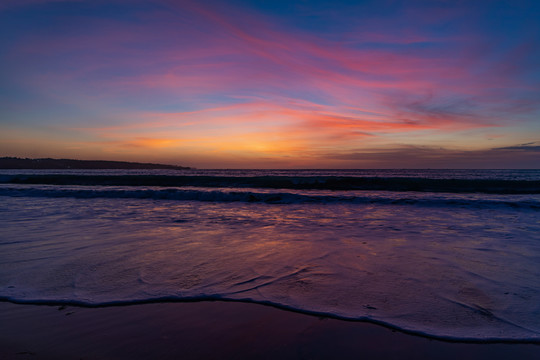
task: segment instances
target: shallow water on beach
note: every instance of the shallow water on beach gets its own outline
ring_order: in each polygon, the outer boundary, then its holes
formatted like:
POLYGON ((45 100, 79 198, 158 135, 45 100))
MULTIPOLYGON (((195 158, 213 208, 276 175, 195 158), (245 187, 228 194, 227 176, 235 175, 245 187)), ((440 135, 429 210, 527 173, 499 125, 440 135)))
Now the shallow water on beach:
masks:
MULTIPOLYGON (((92 305, 148 301, 202 299, 234 299, 274 304, 292 309, 345 318, 376 321, 418 333, 456 339, 540 340, 540 221, 537 195, 504 195, 365 192, 328 193, 322 190, 287 190, 287 194, 312 198, 294 201, 235 199, 188 199, 110 195, 127 188, 92 188, 93 194, 102 190, 102 196, 87 196, 83 187, 31 185, 3 185, 0 201, 0 295, 2 299, 23 302, 60 302, 92 305), (349 201, 344 197, 364 199, 349 201)), ((241 189, 247 193, 273 194, 273 190, 241 189)), ((227 193, 225 189, 198 188, 199 192, 227 193)))

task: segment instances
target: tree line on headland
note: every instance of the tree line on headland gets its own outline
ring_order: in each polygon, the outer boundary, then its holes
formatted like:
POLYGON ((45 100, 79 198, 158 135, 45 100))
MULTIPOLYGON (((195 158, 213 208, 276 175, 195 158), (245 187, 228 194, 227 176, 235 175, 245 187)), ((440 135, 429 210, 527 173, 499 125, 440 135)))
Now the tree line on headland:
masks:
POLYGON ((63 159, 41 158, 37 159, 10 157, 2 157, 0 160, 0 169, 155 169, 178 170, 192 169, 188 167, 160 164, 117 161, 95 160, 85 160, 63 159))

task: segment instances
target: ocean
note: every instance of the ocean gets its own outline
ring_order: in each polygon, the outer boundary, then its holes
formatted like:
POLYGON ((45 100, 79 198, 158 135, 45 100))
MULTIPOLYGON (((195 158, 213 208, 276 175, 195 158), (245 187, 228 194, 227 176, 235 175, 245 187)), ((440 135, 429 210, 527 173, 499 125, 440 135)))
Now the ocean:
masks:
POLYGON ((97 170, 0 170, 0 300, 20 303, 95 306, 126 306, 134 303, 219 300, 254 302, 321 316, 372 322, 418 334, 451 340, 540 342, 540 170, 97 170))

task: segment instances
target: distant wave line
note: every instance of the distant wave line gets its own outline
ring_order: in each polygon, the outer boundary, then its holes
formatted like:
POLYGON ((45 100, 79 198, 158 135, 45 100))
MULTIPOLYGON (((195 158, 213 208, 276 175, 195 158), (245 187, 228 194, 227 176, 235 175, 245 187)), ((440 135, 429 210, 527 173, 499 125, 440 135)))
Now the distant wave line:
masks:
POLYGON ((532 180, 473 179, 439 179, 412 177, 353 177, 331 176, 176 176, 154 175, 1 175, 0 183, 11 184, 81 185, 92 186, 142 186, 175 187, 188 186, 201 187, 238 188, 262 188, 308 190, 368 190, 434 192, 508 194, 540 194, 540 181, 532 180))

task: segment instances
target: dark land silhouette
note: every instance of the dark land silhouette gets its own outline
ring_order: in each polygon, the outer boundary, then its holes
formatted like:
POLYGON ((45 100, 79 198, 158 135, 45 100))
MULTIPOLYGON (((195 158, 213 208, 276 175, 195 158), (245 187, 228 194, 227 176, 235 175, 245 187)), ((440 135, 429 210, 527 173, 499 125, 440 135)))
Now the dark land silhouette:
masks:
POLYGON ((127 162, 121 161, 89 160, 61 159, 43 158, 36 159, 11 157, 10 157, 2 157, 0 160, 0 169, 156 169, 179 170, 191 169, 188 167, 150 163, 127 162))

